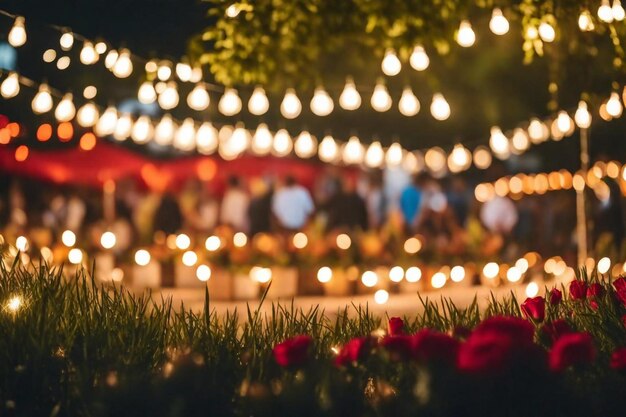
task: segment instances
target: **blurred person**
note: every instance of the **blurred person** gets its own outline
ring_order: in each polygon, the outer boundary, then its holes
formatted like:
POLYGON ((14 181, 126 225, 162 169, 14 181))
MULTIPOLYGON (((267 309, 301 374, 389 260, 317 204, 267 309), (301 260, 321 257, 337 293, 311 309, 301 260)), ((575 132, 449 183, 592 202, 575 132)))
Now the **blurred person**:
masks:
POLYGON ((154 226, 153 231, 158 230, 165 232, 167 234, 172 234, 177 232, 182 227, 182 217, 180 208, 176 197, 169 193, 166 193, 161 196, 161 201, 154 215, 154 226))
POLYGON ((75 232, 79 231, 83 225, 83 221, 85 217, 87 208, 85 202, 82 197, 79 197, 84 193, 73 192, 69 198, 67 202, 67 214, 65 222, 66 228, 75 232))
POLYGON ((463 253, 465 249, 467 241, 467 237, 465 232, 459 225, 452 207, 448 203, 446 196, 442 191, 433 189, 429 190, 429 194, 427 198, 415 225, 415 231, 425 237, 427 242, 432 242, 439 253, 459 254, 463 253))
POLYGON ((344 179, 343 185, 339 179, 338 187, 339 191, 331 198, 327 205, 328 217, 326 229, 329 231, 342 228, 353 229, 359 228, 365 231, 368 227, 368 220, 366 204, 362 197, 357 193, 355 180, 349 177, 344 179))
POLYGON ((266 233, 271 232, 272 226, 272 201, 274 192, 270 182, 257 177, 251 182, 250 186, 252 198, 249 205, 248 214, 250 229, 250 235, 253 236, 259 233, 266 233))
POLYGON ((468 196, 468 188, 464 178, 457 175, 450 178, 449 185, 446 195, 447 200, 454 214, 459 225, 464 227, 469 213, 469 201, 471 201, 471 196, 468 196))
POLYGON ((382 178, 380 172, 371 174, 365 196, 369 227, 376 229, 382 225, 384 221, 386 209, 382 178))
POLYGON ((405 229, 410 230, 417 223, 422 203, 423 193, 423 189, 425 178, 423 173, 418 175, 414 176, 412 181, 408 186, 404 188, 400 195, 399 205, 401 213, 404 220, 405 229))
POLYGON ((289 174, 284 180, 284 184, 274 194, 272 202, 272 212, 276 218, 280 227, 289 230, 299 230, 304 227, 313 213, 315 208, 313 201, 307 189, 297 183, 296 179, 289 174))
POLYGON ((513 202, 507 197, 496 196, 482 205, 480 212, 480 218, 482 222, 487 228, 491 232, 505 235, 509 235, 517 223, 518 219, 518 212, 513 202))
POLYGON ((232 227, 235 231, 248 232, 248 208, 250 200, 247 192, 241 182, 240 178, 236 176, 231 176, 228 180, 228 185, 223 197, 220 209, 220 223, 232 227))

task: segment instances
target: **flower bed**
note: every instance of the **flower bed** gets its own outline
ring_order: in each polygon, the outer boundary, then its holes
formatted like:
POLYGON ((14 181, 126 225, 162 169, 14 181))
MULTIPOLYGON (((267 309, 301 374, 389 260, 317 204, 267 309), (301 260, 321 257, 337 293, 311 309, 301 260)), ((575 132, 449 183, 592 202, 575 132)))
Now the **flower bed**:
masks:
POLYGON ((68 283, 58 271, 43 267, 32 273, 15 264, 12 269, 0 269, 0 415, 177 416, 414 416, 623 416, 626 390, 626 278, 582 277, 565 288, 548 290, 546 297, 531 298, 520 304, 514 299, 493 300, 484 312, 475 305, 460 310, 447 300, 435 303, 424 299, 424 313, 402 318, 372 317, 366 306, 347 308, 332 319, 314 306, 306 312, 276 303, 267 316, 253 309, 220 317, 211 311, 209 296, 204 311, 198 314, 173 306, 166 300, 157 303, 116 288, 100 288, 82 274, 68 283))

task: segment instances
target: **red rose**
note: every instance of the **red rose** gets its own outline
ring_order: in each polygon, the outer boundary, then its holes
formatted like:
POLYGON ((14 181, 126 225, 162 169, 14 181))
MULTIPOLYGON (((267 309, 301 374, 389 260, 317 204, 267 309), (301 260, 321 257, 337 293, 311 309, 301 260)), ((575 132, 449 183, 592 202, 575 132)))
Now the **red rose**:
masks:
POLYGON ((545 317, 545 299, 542 297, 536 297, 532 298, 527 298, 521 305, 521 309, 523 313, 527 318, 532 320, 536 322, 542 322, 545 317))
POLYGON ((589 287, 587 291, 587 297, 601 297, 605 294, 605 290, 603 286, 599 283, 595 283, 590 286, 589 287))
POLYGON ((586 282, 578 280, 573 280, 570 284, 569 290, 570 296, 573 300, 580 300, 586 298, 587 290, 587 286, 586 282))
POLYGON ((335 360, 335 366, 344 366, 361 361, 367 357, 375 344, 375 340, 371 337, 368 336, 362 337, 355 338, 346 343, 342 348, 335 360))
POLYGON ((561 303, 562 299, 562 293, 559 289, 555 288, 553 288, 550 292, 550 296, 549 300, 551 305, 558 305, 561 303))
POLYGON ((411 355, 411 337, 406 335, 397 335, 395 336, 386 336, 381 340, 380 345, 389 353, 391 360, 396 361, 407 360, 411 355))
POLYGON ((428 329, 424 329, 412 336, 412 353, 414 358, 421 363, 426 363, 435 362, 451 364, 455 362, 459 348, 459 342, 455 339, 447 334, 428 329))
POLYGON ((517 343, 533 343, 534 327, 529 323, 527 321, 520 318, 507 316, 495 316, 484 320, 475 328, 470 337, 479 334, 494 332, 509 337, 517 343))
POLYGON ((402 319, 398 317, 393 317, 389 319, 388 326, 388 334, 392 336, 397 335, 404 334, 404 323, 402 319))
POLYGON ((283 342, 275 346, 273 350, 273 354, 276 361, 279 365, 284 367, 291 366, 296 366, 304 364, 307 360, 309 356, 309 349, 312 343, 312 338, 307 335, 301 335, 286 340, 283 342))
POLYGON ((555 342, 549 354, 549 364, 551 369, 558 372, 562 371, 571 366, 591 363, 595 357, 595 350, 591 336, 587 333, 570 333, 562 336, 555 342))
POLYGON ((616 295, 618 299, 622 304, 622 305, 626 306, 626 278, 624 277, 620 277, 613 282, 616 291, 616 295))
POLYGON ((611 357, 610 364, 611 368, 621 372, 626 371, 626 348, 622 347, 617 349, 613 352, 611 357))
POLYGON ((559 338, 565 334, 572 333, 574 332, 568 323, 563 319, 558 319, 552 322, 544 324, 541 329, 542 333, 547 336, 552 343, 559 339, 559 338))

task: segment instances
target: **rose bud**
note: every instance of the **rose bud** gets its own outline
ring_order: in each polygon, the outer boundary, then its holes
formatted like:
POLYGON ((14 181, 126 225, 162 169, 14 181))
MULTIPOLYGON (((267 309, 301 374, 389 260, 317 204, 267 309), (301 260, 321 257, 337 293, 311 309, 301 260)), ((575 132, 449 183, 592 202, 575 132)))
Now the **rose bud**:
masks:
POLYGON ((539 323, 543 321, 545 317, 545 299, 542 297, 535 297, 533 298, 527 298, 520 306, 523 314, 529 319, 535 322, 539 323))
POLYGON ((549 354, 549 362, 550 368, 554 371, 559 372, 564 370, 571 366, 589 364, 595 359, 595 350, 591 336, 587 333, 570 333, 562 336, 555 342, 549 354))
POLYGON ((375 345, 376 340, 369 336, 363 337, 353 338, 343 346, 335 360, 335 366, 345 366, 363 361, 369 354, 375 345))
POLYGON ((558 305, 561 303, 562 299, 562 293, 559 289, 555 288, 554 288, 550 291, 549 300, 551 305, 558 305))
POLYGON ((405 329, 404 327, 404 323, 402 319, 398 317, 393 317, 389 319, 388 326, 388 334, 392 336, 397 335, 404 334, 405 329))
POLYGON ((586 298, 587 290, 587 286, 586 282, 578 280, 573 280, 570 284, 569 290, 570 296, 573 300, 581 300, 586 298))
POLYGON ((276 361, 279 365, 284 367, 293 366, 298 366, 303 364, 309 359, 309 350, 312 343, 312 338, 307 335, 301 335, 286 340, 283 342, 275 346, 273 350, 273 354, 276 361))

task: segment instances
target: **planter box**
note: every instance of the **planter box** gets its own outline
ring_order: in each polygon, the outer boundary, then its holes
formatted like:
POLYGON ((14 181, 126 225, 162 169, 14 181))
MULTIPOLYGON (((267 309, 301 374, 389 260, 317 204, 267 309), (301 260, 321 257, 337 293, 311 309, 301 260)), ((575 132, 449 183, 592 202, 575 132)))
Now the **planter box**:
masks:
POLYGON ((272 270, 272 279, 267 296, 269 299, 286 298, 292 298, 296 296, 298 292, 298 269, 294 267, 274 267, 272 270))

